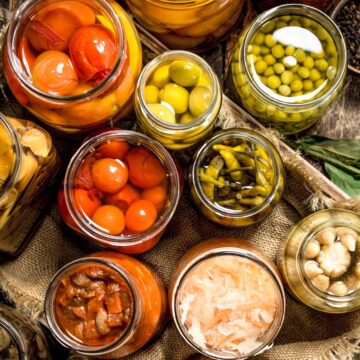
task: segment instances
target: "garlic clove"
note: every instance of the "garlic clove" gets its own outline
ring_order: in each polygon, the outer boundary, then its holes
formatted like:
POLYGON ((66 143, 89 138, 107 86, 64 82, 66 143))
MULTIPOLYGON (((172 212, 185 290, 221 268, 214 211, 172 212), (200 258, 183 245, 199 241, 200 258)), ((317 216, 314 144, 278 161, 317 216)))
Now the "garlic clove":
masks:
POLYGON ((352 252, 355 251, 356 247, 357 240, 357 236, 353 236, 353 234, 345 234, 340 237, 340 239, 341 243, 350 251, 352 252))
POLYGON ((335 242, 337 236, 336 233, 335 229, 331 227, 329 227, 319 232, 316 236, 316 240, 318 240, 321 244, 326 245, 328 245, 335 242))
POLYGON ((317 265, 319 264, 314 261, 307 261, 305 264, 305 268, 304 266, 306 276, 310 279, 311 279, 318 275, 323 274, 323 270, 317 265))
POLYGON ((26 131, 21 137, 21 144, 24 146, 28 147, 32 151, 34 155, 42 157, 46 157, 49 153, 50 149, 50 147, 48 143, 46 135, 41 131, 37 129, 33 128, 31 128, 26 131))
POLYGON ((336 296, 345 296, 348 292, 348 288, 344 283, 343 281, 336 281, 338 282, 334 282, 329 288, 328 291, 336 296))
POLYGON ((312 279, 312 284, 319 290, 323 292, 326 292, 328 289, 330 285, 330 280, 328 276, 321 274, 312 279))
POLYGON ((304 252, 305 258, 310 259, 316 258, 319 254, 320 250, 320 246, 319 242, 315 240, 310 240, 305 249, 305 254, 304 252))
POLYGON ((335 278, 339 277, 345 273, 347 272, 348 266, 342 265, 338 265, 332 270, 330 274, 328 274, 331 278, 335 278))
POLYGON ((344 281, 346 285, 350 291, 354 291, 360 289, 360 279, 356 276, 352 274, 347 276, 344 281))
POLYGON ((340 238, 346 235, 352 235, 356 239, 358 235, 356 231, 350 228, 346 227, 339 227, 337 228, 336 229, 336 233, 340 238))

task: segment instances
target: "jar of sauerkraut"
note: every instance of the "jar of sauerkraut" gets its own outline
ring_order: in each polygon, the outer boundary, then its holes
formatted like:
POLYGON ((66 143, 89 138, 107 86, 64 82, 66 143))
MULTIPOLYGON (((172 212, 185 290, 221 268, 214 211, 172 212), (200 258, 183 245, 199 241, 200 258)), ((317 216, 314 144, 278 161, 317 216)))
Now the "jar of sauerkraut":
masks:
POLYGON ((214 359, 245 359, 258 354, 270 348, 283 323, 285 311, 285 295, 279 274, 274 263, 261 250, 247 242, 236 239, 219 238, 200 243, 188 252, 180 261, 172 277, 169 287, 169 305, 176 327, 187 343, 200 353, 214 359))

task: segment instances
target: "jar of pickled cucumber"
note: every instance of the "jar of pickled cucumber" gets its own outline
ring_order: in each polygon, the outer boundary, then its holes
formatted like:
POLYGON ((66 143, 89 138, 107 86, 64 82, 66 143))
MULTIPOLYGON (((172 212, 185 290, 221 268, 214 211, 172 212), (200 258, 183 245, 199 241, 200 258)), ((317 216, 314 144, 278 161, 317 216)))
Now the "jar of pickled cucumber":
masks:
POLYGON ((329 313, 344 313, 360 309, 360 215, 354 212, 341 209, 330 209, 317 212, 301 220, 291 231, 288 237, 279 250, 278 260, 281 272, 290 292, 301 302, 317 310, 329 313))
POLYGON ((0 253, 13 256, 17 255, 30 237, 38 223, 42 211, 47 203, 48 195, 46 190, 53 182, 58 172, 60 165, 59 157, 49 134, 33 122, 6 117, 0 113, 0 253))
POLYGON ((98 0, 51 0, 47 1, 37 0, 26 0, 16 11, 9 26, 3 48, 4 74, 10 89, 20 103, 46 124, 65 134, 78 134, 108 124, 112 124, 129 113, 132 107, 132 98, 135 83, 142 66, 142 57, 140 41, 132 21, 123 8, 114 1, 98 0))
POLYGON ((238 227, 251 225, 262 220, 270 214, 276 204, 280 200, 284 187, 284 167, 280 155, 272 143, 261 134, 251 130, 243 129, 230 129, 218 132, 206 142, 195 152, 193 162, 189 169, 188 177, 193 200, 203 215, 215 222, 227 226, 238 227))
POLYGON ((176 0, 127 0, 126 2, 129 8, 139 22, 165 44, 172 49, 192 49, 211 46, 229 32, 244 13, 246 1, 242 0, 176 0))
POLYGON ((149 63, 144 69, 138 79, 135 97, 135 109, 138 122, 142 131, 159 141, 165 147, 172 150, 181 150, 196 144, 212 131, 220 108, 222 97, 222 91, 217 76, 208 64, 198 56, 192 53, 184 51, 170 51, 162 54, 149 63))
POLYGON ((276 7, 260 15, 242 32, 235 47, 231 65, 230 86, 237 95, 240 102, 247 110, 264 124, 286 134, 297 133, 313 125, 335 99, 343 87, 346 74, 348 57, 344 39, 337 25, 324 13, 317 9, 304 5, 289 4, 276 7))

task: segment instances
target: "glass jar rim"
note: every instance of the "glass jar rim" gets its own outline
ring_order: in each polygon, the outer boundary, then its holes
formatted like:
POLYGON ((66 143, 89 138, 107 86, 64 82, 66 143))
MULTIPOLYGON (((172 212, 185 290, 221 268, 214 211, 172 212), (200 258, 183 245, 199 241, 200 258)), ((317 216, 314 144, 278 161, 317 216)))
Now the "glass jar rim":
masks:
MULTIPOLYGON (((9 25, 6 38, 6 48, 10 66, 19 79, 23 86, 25 86, 28 91, 37 96, 49 100, 60 103, 67 103, 79 100, 90 100, 97 96, 99 92, 104 91, 111 83, 115 74, 121 70, 124 65, 126 59, 125 48, 124 44, 126 40, 125 32, 121 21, 116 12, 106 0, 90 0, 99 4, 101 7, 106 10, 107 15, 112 21, 118 36, 117 42, 120 45, 117 58, 113 68, 104 80, 92 89, 84 93, 76 95, 63 96, 55 95, 41 91, 33 85, 28 76, 25 72, 21 63, 17 55, 17 44, 18 36, 22 36, 22 33, 18 34, 20 25, 24 20, 23 20, 31 11, 35 7, 44 2, 43 0, 26 0, 17 8, 9 25)), ((61 0, 48 0, 49 3, 61 3, 61 0)), ((83 3, 83 0, 77 0, 83 3)))
POLYGON ((188 8, 192 8, 206 5, 213 2, 215 0, 197 0, 195 3, 194 0, 145 0, 145 2, 151 3, 156 5, 157 6, 171 9, 175 8, 180 9, 188 8))
POLYGON ((213 359, 234 360, 240 360, 260 354, 271 347, 273 341, 278 334, 283 324, 285 318, 286 298, 284 289, 279 276, 270 266, 251 250, 239 248, 232 246, 223 246, 223 245, 215 249, 210 249, 198 255, 187 263, 178 275, 177 279, 174 285, 174 293, 172 297, 170 305, 176 327, 183 338, 190 346, 200 353, 213 359), (273 281, 274 287, 280 296, 278 303, 280 309, 278 309, 280 316, 280 322, 276 327, 272 327, 275 323, 275 318, 272 325, 268 330, 264 337, 272 331, 274 331, 269 340, 260 347, 254 350, 253 352, 242 357, 228 355, 220 358, 218 352, 216 355, 206 350, 202 349, 193 341, 187 336, 187 332, 180 320, 180 315, 178 311, 178 295, 187 277, 194 268, 202 262, 214 257, 223 256, 239 256, 257 264, 263 269, 264 269, 273 281))
POLYGON ((176 131, 187 130, 200 125, 206 120, 209 115, 215 111, 218 101, 218 96, 222 97, 221 87, 218 79, 214 72, 208 63, 199 56, 191 52, 182 50, 169 50, 156 57, 145 66, 138 79, 136 84, 139 102, 141 109, 144 109, 145 117, 156 125, 163 128, 176 131), (145 100, 144 90, 148 79, 154 70, 166 62, 179 59, 180 58, 185 59, 189 59, 195 62, 201 69, 205 70, 209 78, 212 89, 212 99, 209 108, 201 115, 192 121, 185 123, 170 123, 162 121, 155 116, 153 114, 149 109, 145 100))
POLYGON ((60 343, 75 350, 80 353, 88 355, 99 356, 107 353, 115 348, 119 347, 126 343, 133 333, 136 325, 139 319, 141 306, 141 299, 136 288, 130 279, 128 272, 123 267, 104 258, 89 255, 90 256, 74 260, 67 264, 57 271, 50 281, 50 283, 45 296, 45 315, 46 321, 52 333, 60 343), (56 319, 54 307, 56 292, 61 278, 77 267, 86 264, 90 265, 95 264, 107 267, 114 271, 124 279, 130 292, 133 305, 133 310, 131 320, 124 332, 116 339, 112 343, 96 347, 82 345, 75 341, 62 330, 56 319))
POLYGON ((13 343, 17 349, 19 357, 19 360, 25 360, 27 359, 26 354, 26 346, 19 332, 15 327, 14 325, 10 323, 11 322, 3 318, 1 318, 1 311, 0 313, 0 328, 3 328, 4 331, 6 331, 13 343))
POLYGON ((328 95, 334 91, 340 84, 342 80, 344 72, 347 70, 348 54, 344 38, 340 30, 337 25, 327 14, 316 8, 308 5, 303 4, 287 3, 270 9, 257 16, 252 22, 246 32, 246 34, 240 48, 239 58, 243 62, 246 76, 257 94, 271 102, 282 107, 297 108, 304 108, 318 104, 327 99, 328 95), (291 15, 296 14, 308 17, 322 24, 332 37, 338 52, 339 64, 341 64, 331 85, 323 95, 318 98, 300 103, 288 103, 274 98, 260 88, 251 75, 246 59, 248 45, 258 29, 265 23, 284 14, 289 14, 289 10, 291 15))
POLYGON ((191 168, 190 175, 194 184, 194 188, 202 203, 205 206, 212 211, 227 217, 240 219, 243 218, 251 217, 262 211, 274 198, 276 196, 277 190, 281 182, 280 178, 284 167, 279 153, 273 144, 261 134, 253 130, 241 128, 232 128, 218 131, 195 152, 195 159, 191 168), (272 190, 271 192, 260 205, 246 211, 239 211, 226 208, 222 206, 217 206, 207 198, 203 191, 198 174, 200 173, 199 168, 202 161, 212 146, 213 145, 222 141, 230 137, 233 139, 237 138, 246 140, 256 144, 260 144, 264 149, 271 160, 274 171, 274 178, 277 182, 272 186, 272 190))
POLYGON ((129 246, 141 243, 161 233, 174 214, 180 197, 180 179, 174 161, 171 156, 163 146, 158 142, 138 132, 127 130, 111 130, 95 136, 89 139, 82 144, 71 158, 64 179, 64 195, 66 204, 72 218, 78 227, 88 236, 92 239, 93 236, 101 238, 102 241, 110 245, 115 245, 129 246), (89 225, 89 223, 79 212, 76 207, 72 188, 76 174, 81 165, 82 161, 88 156, 92 149, 102 144, 108 140, 123 140, 143 145, 151 150, 158 157, 154 150, 155 149, 165 157, 166 163, 164 164, 169 174, 170 185, 169 206, 157 221, 153 225, 151 228, 142 233, 134 234, 126 236, 120 235, 110 235, 100 231, 89 225))

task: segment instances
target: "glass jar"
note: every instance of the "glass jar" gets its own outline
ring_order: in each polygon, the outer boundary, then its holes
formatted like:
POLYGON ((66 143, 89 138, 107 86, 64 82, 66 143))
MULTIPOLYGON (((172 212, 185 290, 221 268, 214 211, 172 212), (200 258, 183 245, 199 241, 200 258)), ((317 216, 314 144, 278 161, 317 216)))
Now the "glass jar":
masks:
POLYGON ((346 76, 348 56, 344 39, 337 25, 324 13, 317 9, 304 5, 289 4, 279 6, 260 15, 242 32, 235 47, 231 67, 230 86, 240 102, 247 110, 264 124, 286 134, 291 134, 299 132, 311 126, 316 122, 335 99, 343 87, 346 76))
POLYGON ((60 160, 49 134, 37 125, 30 121, 15 119, 0 114, 0 253, 13 256, 17 255, 25 244, 30 238, 37 225, 42 211, 47 203, 48 196, 46 190, 54 181, 60 167, 60 160))
MULTIPOLYGON (((304 4, 318 8, 323 11, 324 11, 328 10, 334 1, 332 0, 296 0, 298 1, 293 1, 293 3, 300 3, 304 4)), ((286 2, 288 1, 280 0, 261 0, 259 1, 253 1, 254 4, 256 8, 260 10, 260 12, 264 11, 277 6, 280 5, 288 3, 286 2)))
POLYGON ((61 268, 53 278, 47 291, 45 302, 45 313, 47 322, 52 333, 61 344, 81 354, 103 359, 122 358, 138 350, 159 332, 163 326, 167 308, 165 290, 157 275, 146 266, 134 258, 125 255, 109 252, 99 252, 72 262, 61 268), (85 321, 79 318, 77 309, 87 317, 85 321), (71 315, 73 309, 78 315, 71 315))
POLYGON ((217 77, 209 65, 197 55, 184 51, 168 51, 157 57, 147 64, 138 79, 135 97, 135 109, 138 122, 142 131, 159 141, 167 148, 173 150, 181 150, 193 146, 212 131, 220 109, 222 98, 222 91, 217 77))
POLYGON ((41 328, 28 319, 26 319, 18 314, 13 308, 0 304, 0 358, 8 360, 20 360, 24 359, 29 360, 39 360, 44 359, 48 360, 52 359, 48 342, 41 328))
POLYGON ((360 216, 353 212, 341 209, 330 209, 317 212, 301 220, 291 231, 287 239, 280 248, 278 259, 281 272, 290 292, 300 301, 314 309, 328 313, 343 313, 360 309, 360 216))
POLYGON ((141 253, 150 249, 156 245, 174 214, 180 197, 180 181, 176 166, 170 154, 157 142, 140 133, 124 130, 112 130, 97 135, 84 142, 69 162, 63 183, 63 189, 59 190, 58 203, 61 215, 66 224, 82 236, 103 246, 127 253, 141 253), (114 191, 110 191, 108 177, 111 178, 111 168, 106 176, 102 166, 109 164, 121 172, 125 172, 126 180, 114 191))
POLYGON ((284 187, 284 179, 285 175, 284 168, 280 155, 271 142, 259 133, 246 129, 228 129, 216 133, 195 152, 192 163, 189 169, 188 176, 192 199, 198 207, 201 213, 214 222, 227 226, 248 226, 262 220, 270 214, 276 204, 280 200, 284 187))
POLYGON ((131 20, 124 10, 116 2, 101 0, 85 0, 67 1, 50 0, 45 2, 40 0, 27 0, 17 9, 9 26, 3 49, 3 60, 5 76, 11 90, 19 102, 46 124, 63 133, 72 134, 97 128, 107 123, 111 124, 123 117, 130 111, 135 83, 142 66, 142 57, 141 48, 137 32, 131 20), (68 43, 64 44, 60 36, 67 37, 73 35, 68 43), (112 49, 112 58, 101 58, 108 56, 104 49, 112 49), (78 32, 85 31, 87 26, 87 36, 78 32), (61 35, 57 35, 50 26, 57 30, 61 35), (70 49, 71 41, 75 43, 70 49), (100 43, 102 48, 97 48, 100 43))
POLYGON ((217 238, 202 242, 187 252, 177 265, 169 285, 169 306, 177 329, 188 344, 200 353, 213 359, 245 359, 258 354, 270 348, 284 321, 285 309, 285 295, 280 276, 274 263, 258 248, 248 242, 237 239, 227 238, 217 238))
POLYGON ((245 1, 241 0, 207 0, 185 1, 153 0, 127 0, 126 2, 129 8, 139 22, 165 44, 170 48, 175 49, 192 49, 212 46, 235 26, 243 13, 245 6, 245 1))

